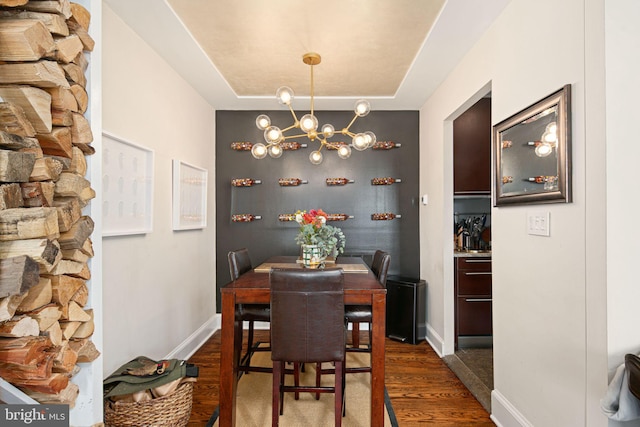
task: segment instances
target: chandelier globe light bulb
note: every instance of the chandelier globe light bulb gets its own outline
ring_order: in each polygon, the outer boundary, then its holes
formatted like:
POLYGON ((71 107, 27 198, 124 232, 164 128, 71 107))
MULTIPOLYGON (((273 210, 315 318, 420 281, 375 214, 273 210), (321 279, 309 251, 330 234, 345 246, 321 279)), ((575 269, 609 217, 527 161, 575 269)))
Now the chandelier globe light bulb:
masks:
POLYGON ((276 92, 276 97, 278 101, 281 105, 290 105, 294 97, 294 93, 292 89, 286 86, 281 86, 276 92))
POLYGON ((276 144, 269 146, 268 151, 269 156, 273 158, 278 158, 282 156, 284 150, 282 148, 279 144, 276 144))
POLYGON ((323 161, 323 157, 322 153, 318 150, 314 151, 312 151, 309 156, 309 159, 311 163, 315 165, 319 165, 323 161))
POLYGON ((267 150, 266 146, 262 143, 257 143, 252 146, 251 151, 252 156, 257 159, 261 159, 265 158, 267 154, 267 150))
POLYGON ((265 129, 264 134, 265 141, 270 144, 276 144, 282 141, 283 139, 283 135, 281 129, 275 126, 269 126, 269 127, 265 129))
POLYGON ((343 144, 337 149, 338 155, 341 159, 346 159, 350 157, 352 151, 350 146, 345 144, 343 144))
POLYGON ((364 134, 367 143, 367 148, 369 148, 373 146, 376 142, 377 140, 376 136, 373 132, 369 131, 364 132, 364 134))
POLYGON ((333 137, 335 133, 335 129, 333 125, 329 124, 326 124, 322 126, 321 131, 325 138, 329 138, 333 137))
POLYGON ((310 114, 306 114, 301 118, 300 122, 300 126, 301 130, 307 133, 314 131, 318 128, 318 121, 316 117, 314 115, 310 114))
POLYGON ((364 133, 358 133, 353 137, 352 141, 352 145, 356 150, 361 151, 365 150, 368 146, 368 140, 364 133))
POLYGON ((361 99, 362 100, 358 100, 355 104, 354 110, 355 114, 359 117, 363 117, 369 114, 371 108, 370 104, 367 100, 361 99))
POLYGON ((263 130, 267 129, 271 124, 271 121, 268 115, 262 114, 263 115, 259 115, 256 119, 256 125, 258 129, 263 130))

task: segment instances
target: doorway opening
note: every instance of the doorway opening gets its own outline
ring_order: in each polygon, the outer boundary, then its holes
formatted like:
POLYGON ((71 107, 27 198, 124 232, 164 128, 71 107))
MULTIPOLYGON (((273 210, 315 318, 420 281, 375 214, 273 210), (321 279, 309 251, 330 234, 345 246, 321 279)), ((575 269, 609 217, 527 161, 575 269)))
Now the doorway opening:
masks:
POLYGON ((492 180, 491 141, 491 88, 489 84, 463 105, 453 120, 452 156, 453 164, 453 212, 452 225, 454 246, 453 261, 453 295, 454 353, 446 356, 444 360, 487 411, 491 412, 491 391, 493 387, 493 367, 491 257, 491 184, 492 180))

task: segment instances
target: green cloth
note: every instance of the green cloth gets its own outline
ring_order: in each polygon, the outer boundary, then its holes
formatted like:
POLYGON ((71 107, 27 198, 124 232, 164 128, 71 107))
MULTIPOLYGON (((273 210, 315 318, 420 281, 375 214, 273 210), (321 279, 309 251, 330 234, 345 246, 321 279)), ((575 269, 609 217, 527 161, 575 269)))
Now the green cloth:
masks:
POLYGON ((187 363, 183 360, 174 359, 155 361, 144 356, 139 356, 123 365, 103 381, 103 394, 104 398, 121 395, 130 394, 143 390, 155 388, 186 376, 193 377, 198 377, 198 369, 193 365, 187 363), (145 370, 151 373, 138 373, 145 370))

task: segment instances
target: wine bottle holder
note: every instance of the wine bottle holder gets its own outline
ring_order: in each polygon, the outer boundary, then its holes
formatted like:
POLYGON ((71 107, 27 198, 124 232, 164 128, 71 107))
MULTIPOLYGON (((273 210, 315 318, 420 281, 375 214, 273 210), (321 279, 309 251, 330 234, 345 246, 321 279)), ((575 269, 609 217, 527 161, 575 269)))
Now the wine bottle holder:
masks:
POLYGON ((376 141, 371 148, 374 150, 389 150, 395 148, 400 148, 401 144, 400 143, 396 143, 392 141, 376 141))
MULTIPOLYGON (((345 221, 348 219, 353 219, 354 217, 353 215, 349 215, 342 213, 336 213, 332 214, 327 214, 327 222, 338 221, 345 221)), ((295 221, 295 214, 278 214, 278 220, 282 222, 286 222, 295 221)))
POLYGON ((278 180, 278 184, 283 187, 298 186, 302 184, 307 184, 308 182, 307 180, 303 180, 299 178, 281 178, 279 179, 278 180))
POLYGON ((257 179, 249 178, 237 178, 231 180, 231 185, 235 187, 250 187, 259 184, 261 184, 261 180, 257 179))
POLYGON ((371 215, 371 219, 375 221, 382 221, 391 220, 399 218, 401 218, 401 215, 392 213, 374 213, 371 215))
POLYGON ((308 144, 304 143, 300 143, 293 141, 284 141, 279 144, 282 149, 285 150, 289 151, 293 150, 297 150, 301 148, 306 148, 308 144))
POLYGON ((345 185, 349 183, 354 183, 355 181, 350 179, 344 178, 326 178, 326 185, 331 186, 340 186, 345 185))
POLYGON ((242 142, 232 142, 231 145, 231 149, 237 151, 250 151, 253 146, 254 145, 250 142, 240 141, 242 142))
POLYGON ((251 222, 256 220, 260 220, 263 218, 259 215, 249 214, 233 214, 231 217, 232 222, 251 222))
POLYGON ((374 185, 391 185, 395 183, 400 183, 402 179, 397 179, 390 177, 376 177, 371 180, 371 184, 374 185))

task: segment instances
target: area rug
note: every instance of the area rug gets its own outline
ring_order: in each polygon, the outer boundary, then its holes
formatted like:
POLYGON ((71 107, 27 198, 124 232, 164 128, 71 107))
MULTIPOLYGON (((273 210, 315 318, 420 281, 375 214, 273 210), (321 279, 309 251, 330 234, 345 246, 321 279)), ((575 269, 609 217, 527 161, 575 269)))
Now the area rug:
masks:
MULTIPOLYGON (((272 374, 253 372, 242 376, 238 383, 236 406, 236 425, 244 427, 271 427, 271 394, 272 374)), ((315 393, 301 393, 298 401, 294 400, 294 393, 284 393, 284 414, 280 416, 280 425, 284 427, 334 426, 334 395, 330 393, 322 393, 319 400, 315 400, 315 393)), ((370 426, 370 373, 351 373, 346 375, 345 403, 346 413, 342 420, 342 425, 346 427, 370 426)), ((347 367, 369 366, 370 355, 366 353, 347 353, 347 367)), ((397 421, 385 388, 385 427, 397 427, 397 421)), ((252 366, 271 366, 270 352, 257 352, 252 359, 252 366)), ((307 365, 301 376, 301 384, 315 384, 315 366, 307 365)), ((322 375, 322 384, 330 386, 334 384, 334 375, 322 375)), ((206 427, 218 427, 218 407, 206 427)), ((292 375, 286 375, 286 383, 293 383, 292 375)))

